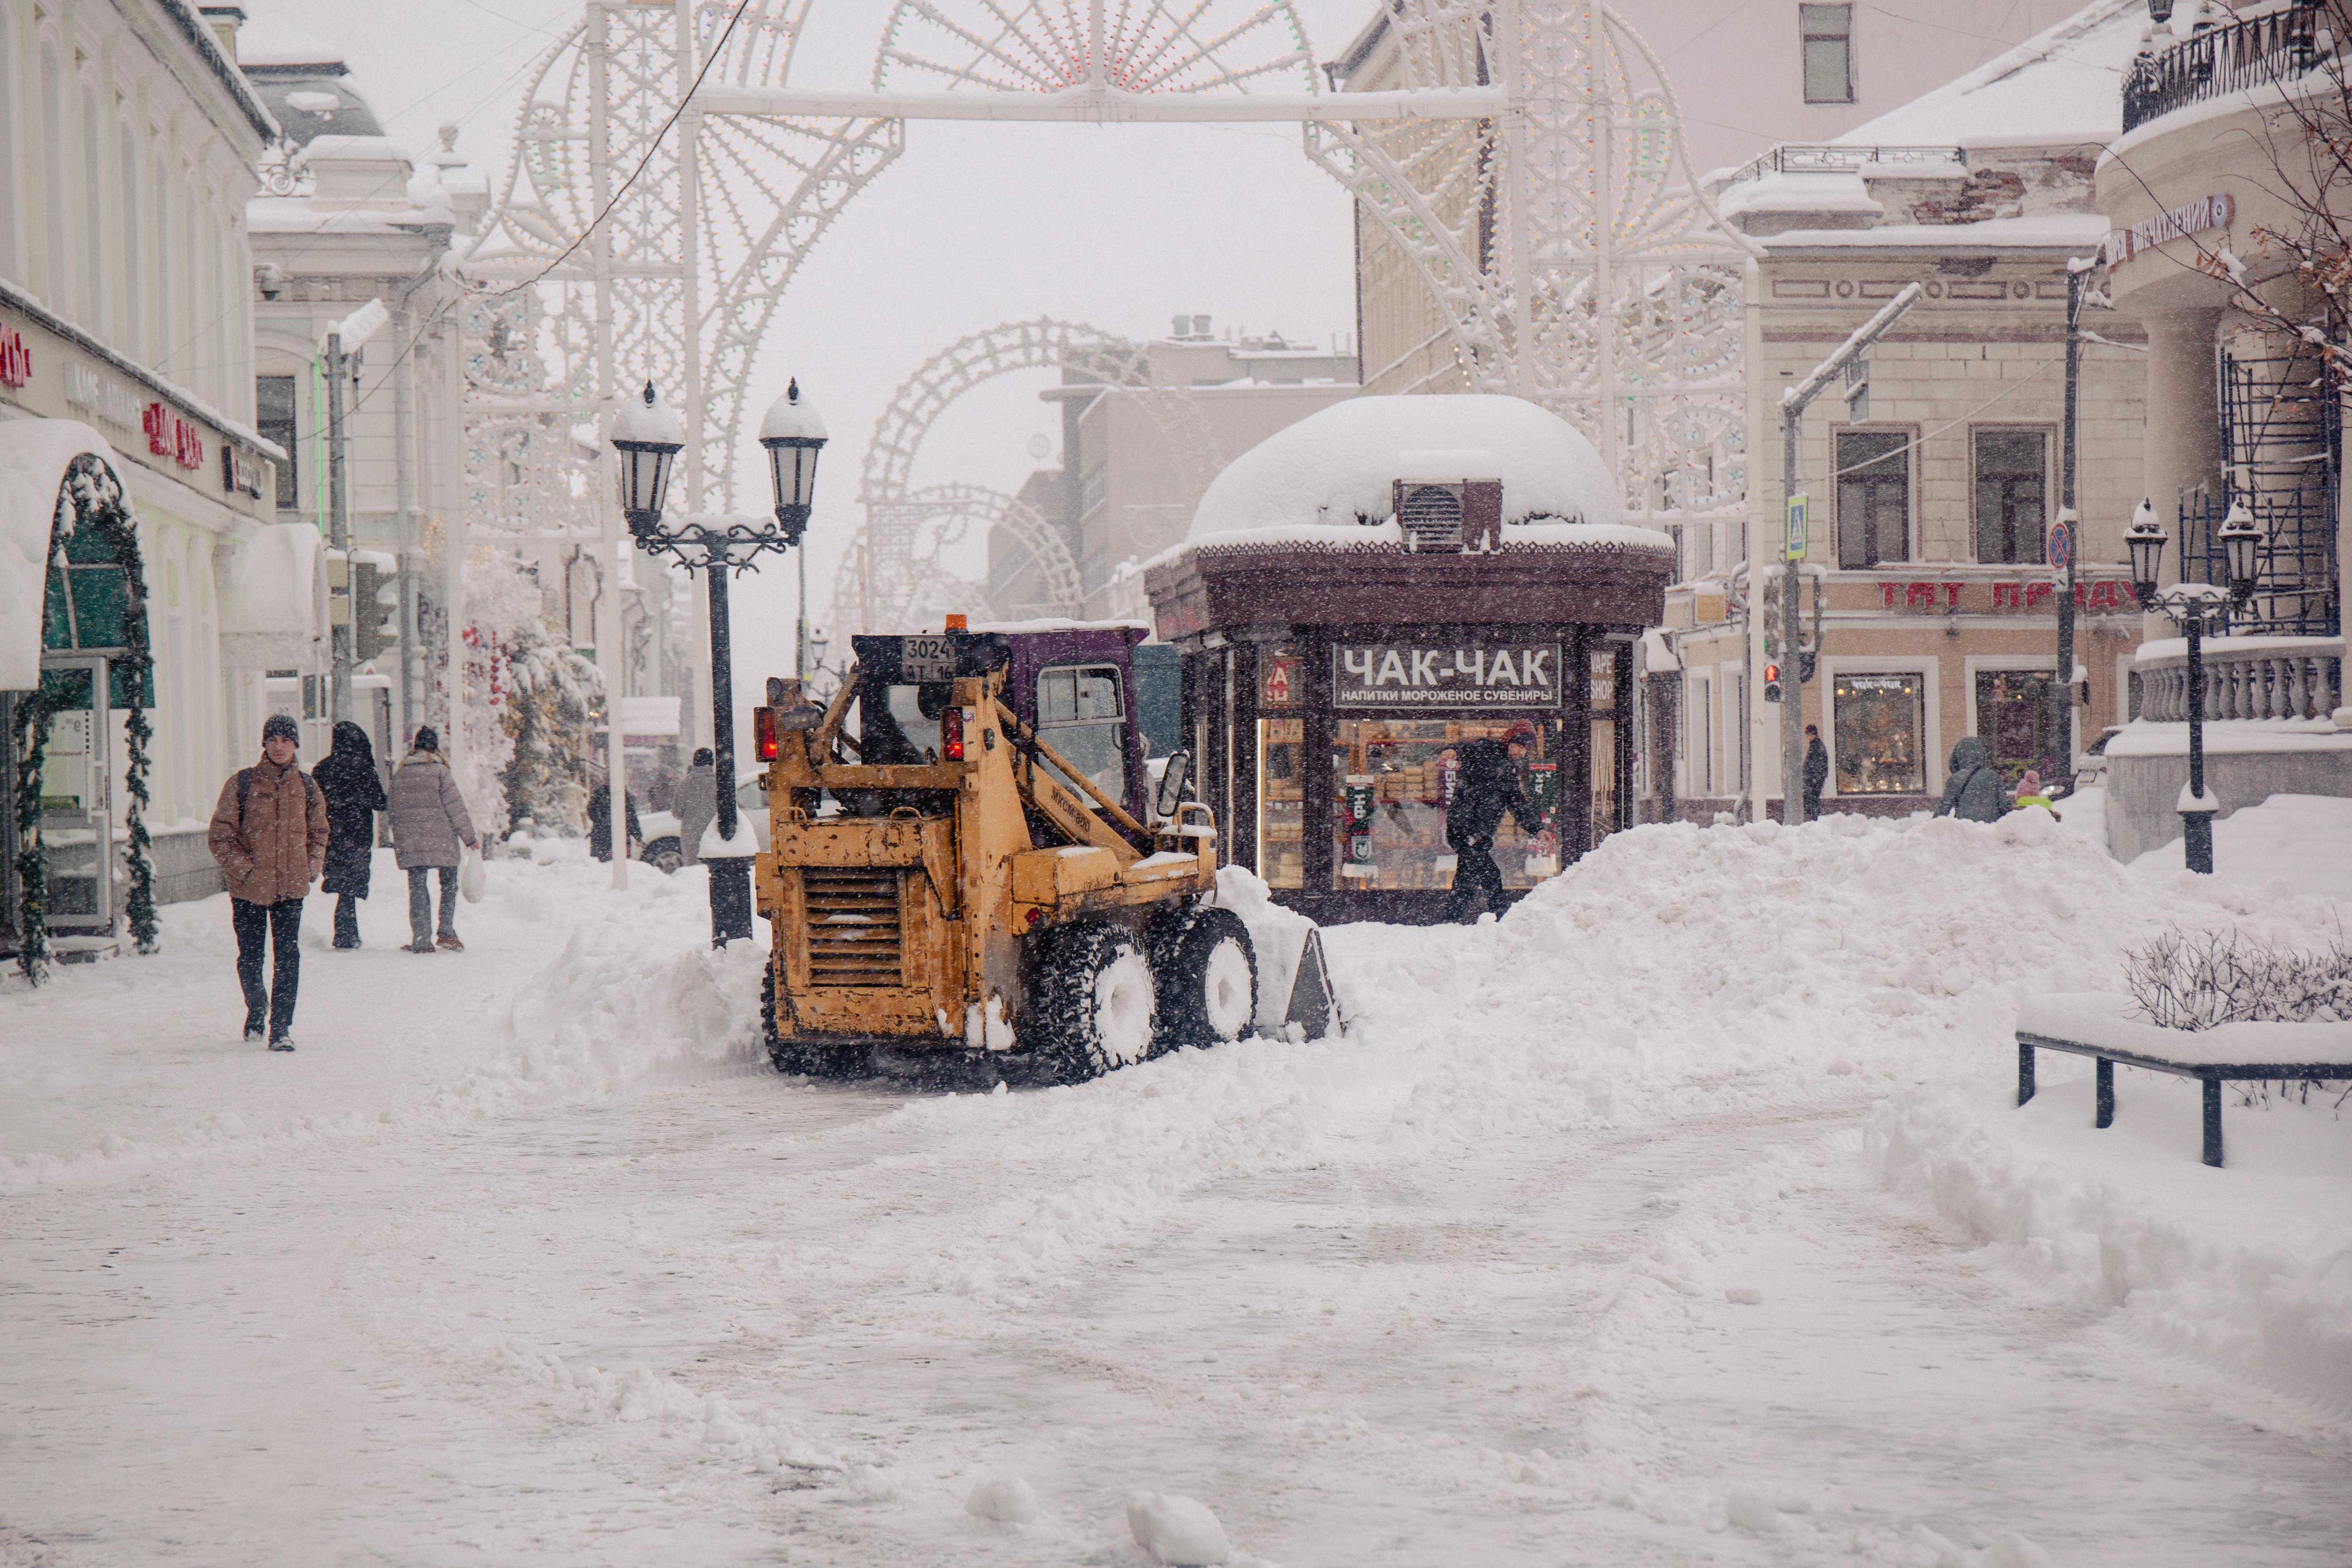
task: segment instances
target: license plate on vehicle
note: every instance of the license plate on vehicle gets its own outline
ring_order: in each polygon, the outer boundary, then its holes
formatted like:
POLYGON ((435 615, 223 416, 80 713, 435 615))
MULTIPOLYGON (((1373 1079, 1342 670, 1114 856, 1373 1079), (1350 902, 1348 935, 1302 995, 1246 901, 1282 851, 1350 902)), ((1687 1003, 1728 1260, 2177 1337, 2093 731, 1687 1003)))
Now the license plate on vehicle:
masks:
POLYGON ((954 645, 946 637, 907 637, 900 640, 900 679, 909 683, 923 683, 952 680, 955 674, 956 659, 954 645))

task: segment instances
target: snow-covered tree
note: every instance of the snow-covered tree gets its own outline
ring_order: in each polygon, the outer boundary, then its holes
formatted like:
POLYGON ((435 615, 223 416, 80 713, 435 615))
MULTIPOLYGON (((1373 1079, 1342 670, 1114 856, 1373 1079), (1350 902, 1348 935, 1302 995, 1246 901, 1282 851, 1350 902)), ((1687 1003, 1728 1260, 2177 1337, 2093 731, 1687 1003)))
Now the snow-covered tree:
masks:
POLYGON ((604 689, 601 674, 593 664, 557 641, 536 622, 520 627, 507 643, 503 724, 512 749, 500 775, 509 823, 526 818, 574 834, 583 830, 586 801, 585 744, 593 707, 604 689))

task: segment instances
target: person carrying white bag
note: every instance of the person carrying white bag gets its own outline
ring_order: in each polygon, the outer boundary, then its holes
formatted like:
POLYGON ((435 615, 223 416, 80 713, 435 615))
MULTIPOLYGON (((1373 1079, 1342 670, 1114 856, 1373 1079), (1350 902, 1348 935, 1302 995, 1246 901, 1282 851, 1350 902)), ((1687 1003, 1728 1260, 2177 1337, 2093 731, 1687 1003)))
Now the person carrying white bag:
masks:
POLYGON ((460 864, 464 861, 475 880, 482 876, 478 862, 461 854, 460 847, 478 852, 479 840, 451 772, 439 751, 437 731, 427 726, 418 727, 410 753, 394 775, 390 792, 390 812, 397 863, 409 876, 412 941, 404 950, 413 953, 461 952, 465 949, 455 930, 455 905, 459 895, 460 864), (437 934, 433 920, 430 878, 438 872, 440 904, 437 934))

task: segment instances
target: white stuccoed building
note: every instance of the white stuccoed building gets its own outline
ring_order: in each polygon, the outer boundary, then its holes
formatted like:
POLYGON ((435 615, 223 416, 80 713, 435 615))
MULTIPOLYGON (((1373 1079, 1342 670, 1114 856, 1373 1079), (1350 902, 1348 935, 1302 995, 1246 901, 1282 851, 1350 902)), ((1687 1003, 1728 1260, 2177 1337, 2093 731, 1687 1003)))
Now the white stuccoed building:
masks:
MULTIPOLYGON (((271 465, 285 455, 255 424, 247 202, 257 187, 254 163, 278 128, 233 60, 234 7, 208 16, 184 0, 62 0, 0 7, 0 714, 10 739, 0 750, 0 784, 12 785, 25 757, 16 721, 37 691, 52 711, 35 823, 46 862, 47 928, 65 948, 110 946, 131 896, 130 718, 134 703, 153 727, 143 771, 155 898, 195 896, 219 886, 202 831, 224 777, 257 746, 260 690, 233 675, 222 648, 249 615, 301 625, 300 607, 239 603, 235 591, 248 550, 272 527, 271 465), (56 562, 60 488, 71 473, 92 480, 88 497, 121 497, 137 519, 130 545, 113 549, 86 528, 56 562), (152 646, 152 690, 139 691, 128 674, 140 640, 152 646)), ((14 945, 21 893, 10 871, 0 892, 0 947, 14 945)), ((0 821, 0 864, 13 865, 22 838, 13 810, 0 821)), ((282 593, 308 591, 280 572, 267 579, 282 593)))

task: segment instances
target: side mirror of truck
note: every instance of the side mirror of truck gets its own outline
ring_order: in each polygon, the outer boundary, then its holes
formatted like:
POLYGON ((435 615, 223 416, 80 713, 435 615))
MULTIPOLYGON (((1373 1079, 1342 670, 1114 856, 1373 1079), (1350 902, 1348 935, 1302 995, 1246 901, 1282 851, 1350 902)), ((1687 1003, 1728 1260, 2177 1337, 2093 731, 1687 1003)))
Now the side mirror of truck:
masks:
POLYGON ((1156 814, 1163 820, 1172 817, 1183 799, 1191 769, 1191 759, 1188 750, 1179 749, 1171 754, 1164 765, 1155 800, 1156 814))

